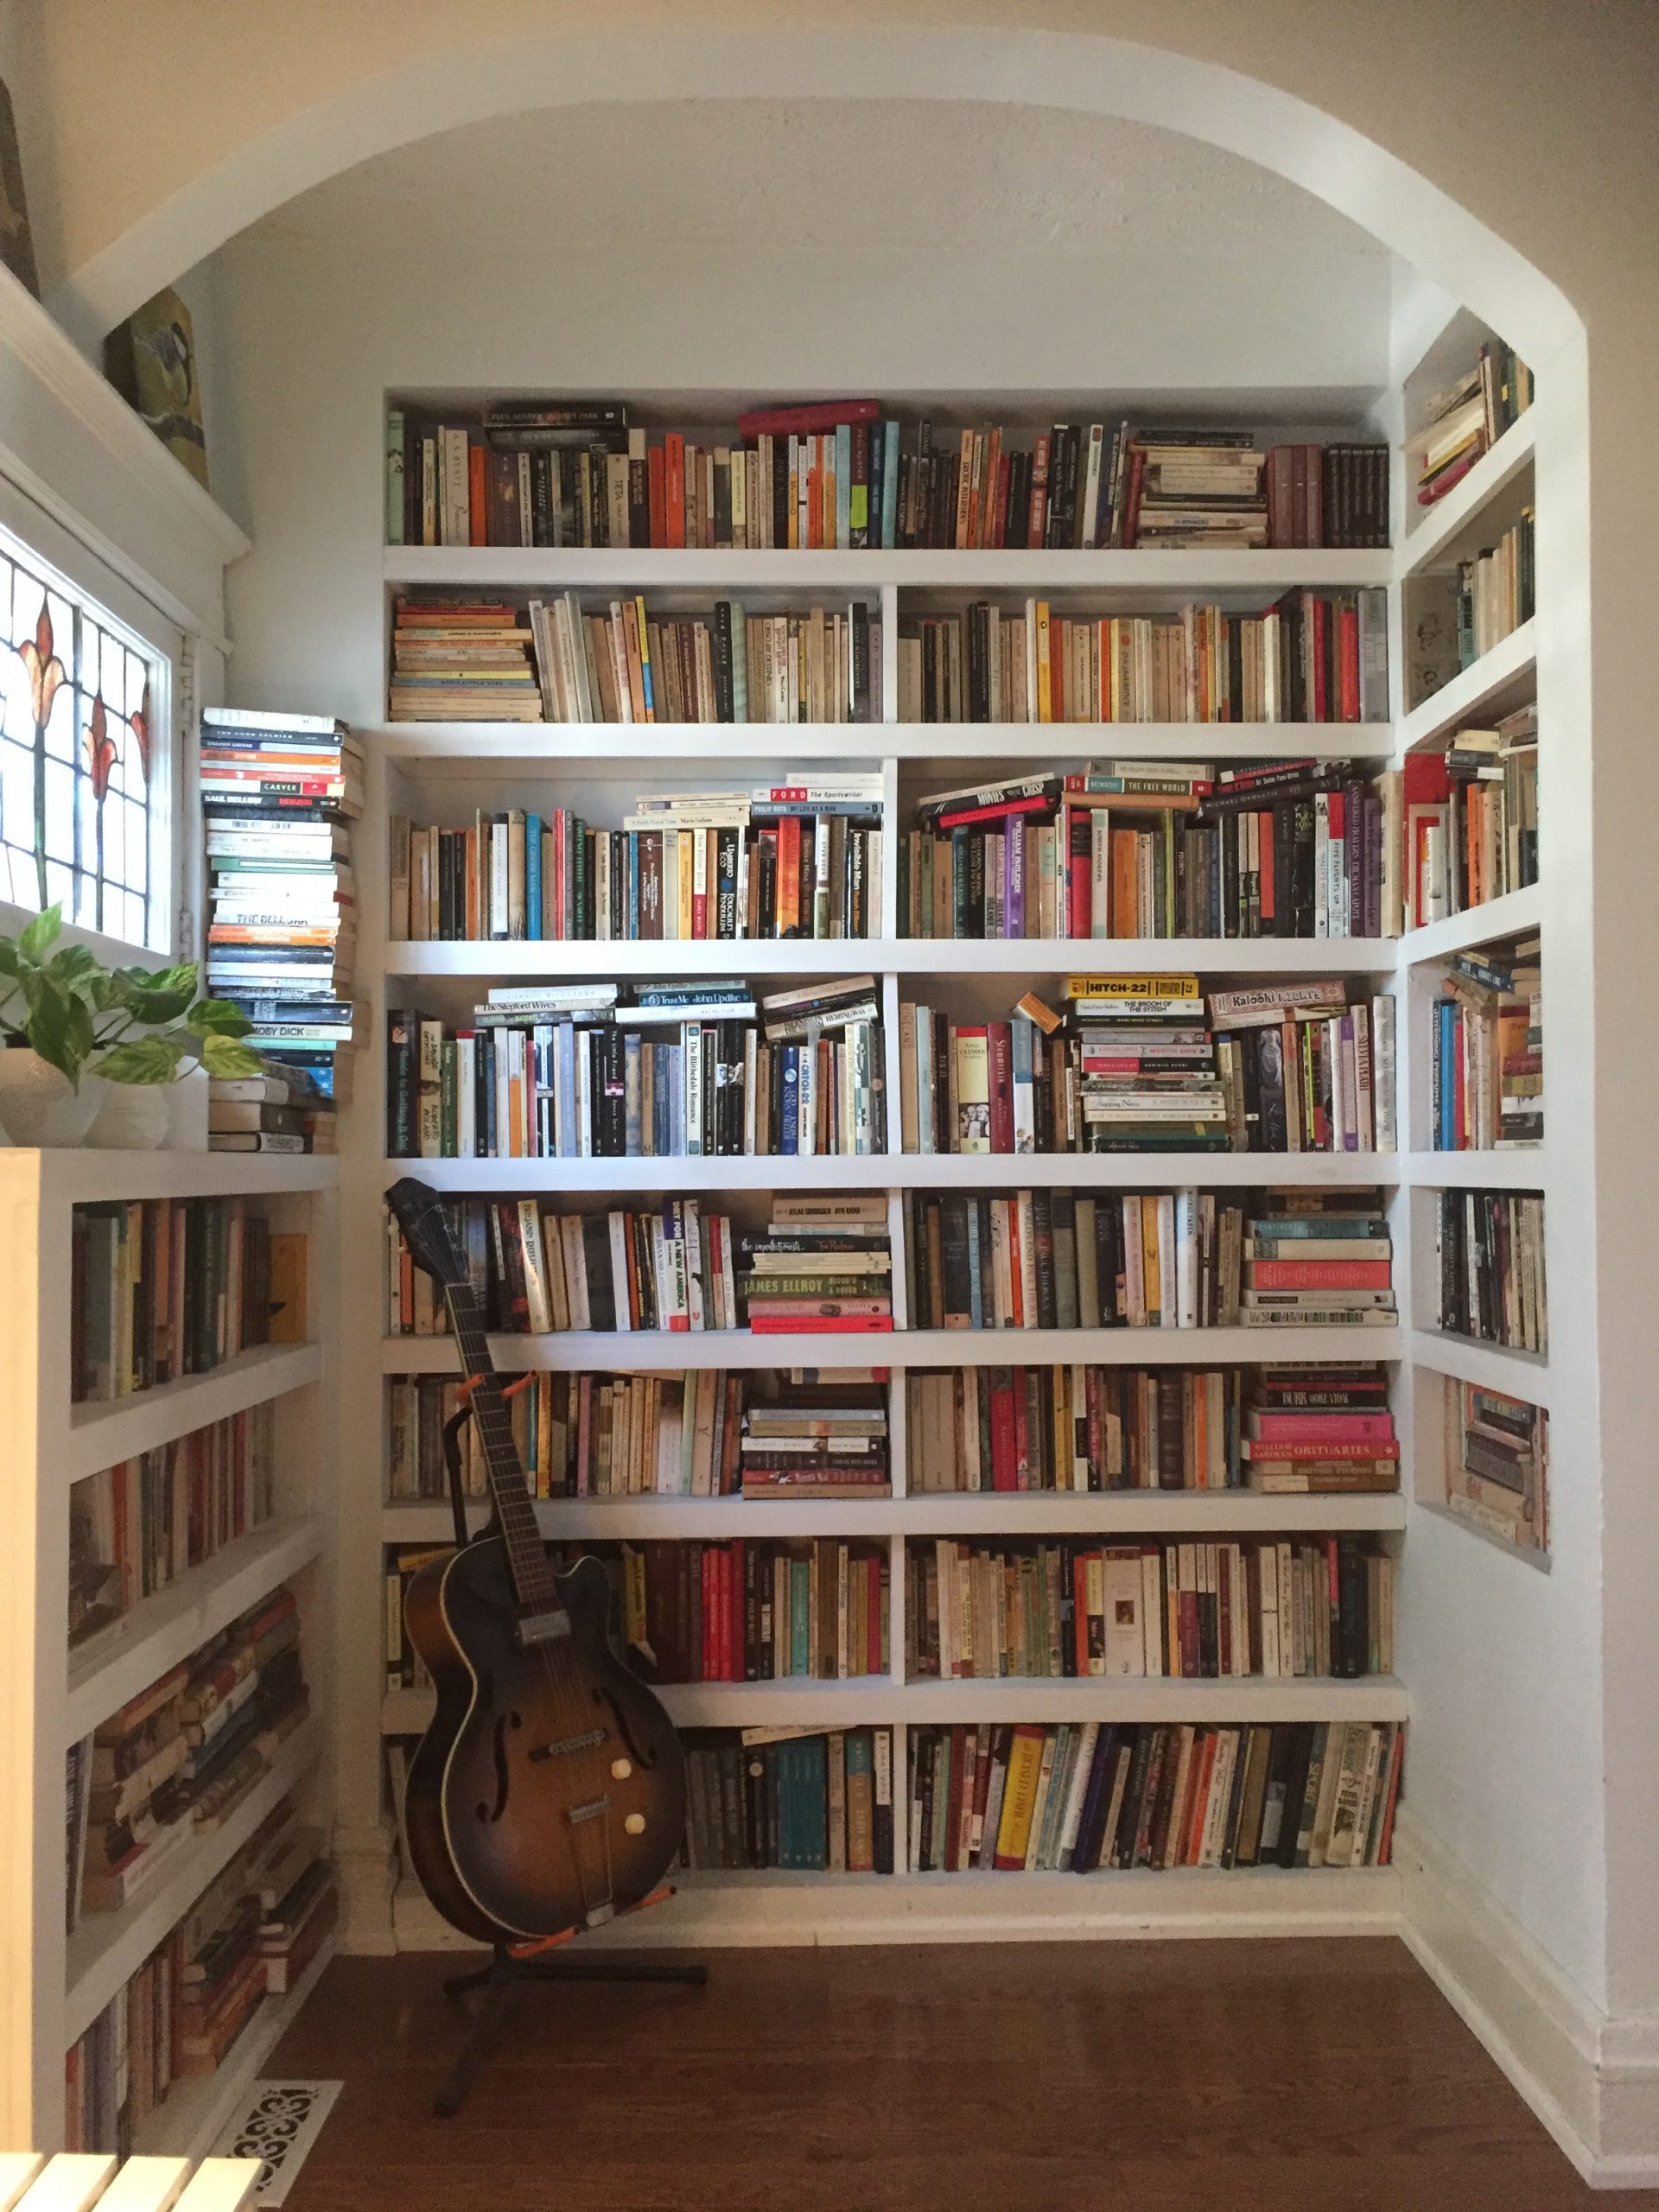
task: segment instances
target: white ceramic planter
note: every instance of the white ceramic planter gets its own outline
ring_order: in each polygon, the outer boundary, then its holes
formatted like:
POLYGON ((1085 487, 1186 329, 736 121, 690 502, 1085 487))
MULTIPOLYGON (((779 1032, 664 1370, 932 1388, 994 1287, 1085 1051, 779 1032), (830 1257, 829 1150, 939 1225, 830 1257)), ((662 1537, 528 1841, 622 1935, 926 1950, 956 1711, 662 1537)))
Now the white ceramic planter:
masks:
POLYGON ((99 1079, 104 1095, 83 1141, 90 1147, 144 1150, 160 1149, 168 1141, 171 1119, 170 1084, 125 1084, 99 1079))
POLYGON ((0 1050, 0 1127, 14 1146, 58 1149, 83 1144, 110 1089, 102 1077, 83 1072, 78 1091, 61 1073, 29 1048, 0 1050))

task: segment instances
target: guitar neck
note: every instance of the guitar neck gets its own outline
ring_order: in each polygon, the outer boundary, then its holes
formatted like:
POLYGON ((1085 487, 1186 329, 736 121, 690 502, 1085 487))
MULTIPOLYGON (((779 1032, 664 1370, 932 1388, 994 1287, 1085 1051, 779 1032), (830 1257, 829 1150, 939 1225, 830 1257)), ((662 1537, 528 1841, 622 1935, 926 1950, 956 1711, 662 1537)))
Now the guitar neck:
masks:
POLYGON ((513 1585, 521 1606, 527 1612, 545 1612, 558 1606, 556 1583, 543 1543, 534 1507, 512 1433, 512 1424, 474 1294, 469 1284, 451 1282, 445 1285, 447 1304, 467 1376, 473 1381, 471 1403, 475 1430, 484 1455, 497 1516, 506 1548, 513 1585))

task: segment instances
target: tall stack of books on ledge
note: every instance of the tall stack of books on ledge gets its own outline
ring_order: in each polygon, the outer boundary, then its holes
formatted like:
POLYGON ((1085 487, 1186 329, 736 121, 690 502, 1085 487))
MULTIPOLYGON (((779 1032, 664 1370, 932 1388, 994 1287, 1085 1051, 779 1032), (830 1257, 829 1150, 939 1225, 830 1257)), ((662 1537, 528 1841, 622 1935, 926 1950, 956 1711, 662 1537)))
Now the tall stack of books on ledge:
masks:
POLYGON ((1522 1550, 1547 1554, 1549 1548, 1548 1465, 1548 1414, 1544 1409, 1496 1389, 1448 1381, 1446 1387, 1446 1506, 1455 1516, 1522 1550))
POLYGON ((1497 340, 1481 346, 1476 365, 1452 384, 1432 394, 1427 404, 1425 425, 1408 442, 1418 456, 1417 503, 1426 507, 1434 505, 1456 486, 1515 421, 1533 404, 1532 372, 1507 346, 1497 340))
POLYGON ((334 1109, 348 1097, 356 924, 349 828, 363 804, 361 748, 342 722, 323 717, 215 708, 202 715, 200 752, 208 875, 207 983, 214 995, 239 1005, 253 1022, 251 1039, 270 1063, 264 1077, 210 1082, 209 1140, 211 1150, 296 1154, 335 1150, 334 1109))
POLYGON ((1058 422, 1041 429, 992 423, 948 428, 926 417, 904 422, 868 397, 746 410, 729 430, 704 425, 658 429, 631 422, 625 401, 530 398, 493 402, 462 420, 411 404, 389 410, 386 425, 387 542, 418 545, 785 548, 1381 547, 1388 543, 1388 448, 1345 441, 1263 446, 1250 428, 1134 427, 1128 419, 1058 422))

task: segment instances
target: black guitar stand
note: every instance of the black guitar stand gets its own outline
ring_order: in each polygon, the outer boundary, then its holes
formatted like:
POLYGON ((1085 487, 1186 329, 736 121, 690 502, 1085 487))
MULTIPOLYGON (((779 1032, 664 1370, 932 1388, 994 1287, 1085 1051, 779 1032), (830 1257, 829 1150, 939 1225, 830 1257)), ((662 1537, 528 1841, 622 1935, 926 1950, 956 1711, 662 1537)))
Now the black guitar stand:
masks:
MULTIPOLYGON (((445 1980, 444 1993, 453 2001, 479 1991, 481 2000, 473 2008, 455 2060, 433 2101, 434 2115, 445 2119, 458 2115, 465 2103, 478 2067, 489 2054, 503 2016, 518 1988, 535 1984, 585 1981, 706 1986, 709 1971, 705 1965, 661 1965, 620 1957, 591 1955, 569 1958, 523 1957, 497 1944, 488 1966, 445 1980)), ((442 1440, 457 1547, 469 1541, 459 1438, 472 1412, 465 1403, 444 1426, 442 1440)))

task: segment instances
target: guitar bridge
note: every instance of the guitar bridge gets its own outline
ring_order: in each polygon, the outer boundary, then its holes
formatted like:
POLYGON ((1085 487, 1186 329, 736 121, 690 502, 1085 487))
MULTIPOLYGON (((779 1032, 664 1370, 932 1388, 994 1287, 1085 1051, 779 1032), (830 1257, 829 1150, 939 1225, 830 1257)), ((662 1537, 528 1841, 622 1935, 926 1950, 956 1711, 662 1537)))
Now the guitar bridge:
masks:
POLYGON ((582 1894, 584 1924, 589 1929, 602 1925, 613 1916, 614 1910, 607 1815, 610 1809, 610 1797, 607 1795, 567 1809, 565 1816, 570 1828, 577 1881, 582 1894), (596 1820, 605 1824, 598 1830, 602 1855, 602 1891, 590 1885, 588 1871, 584 1865, 582 1832, 596 1820))

